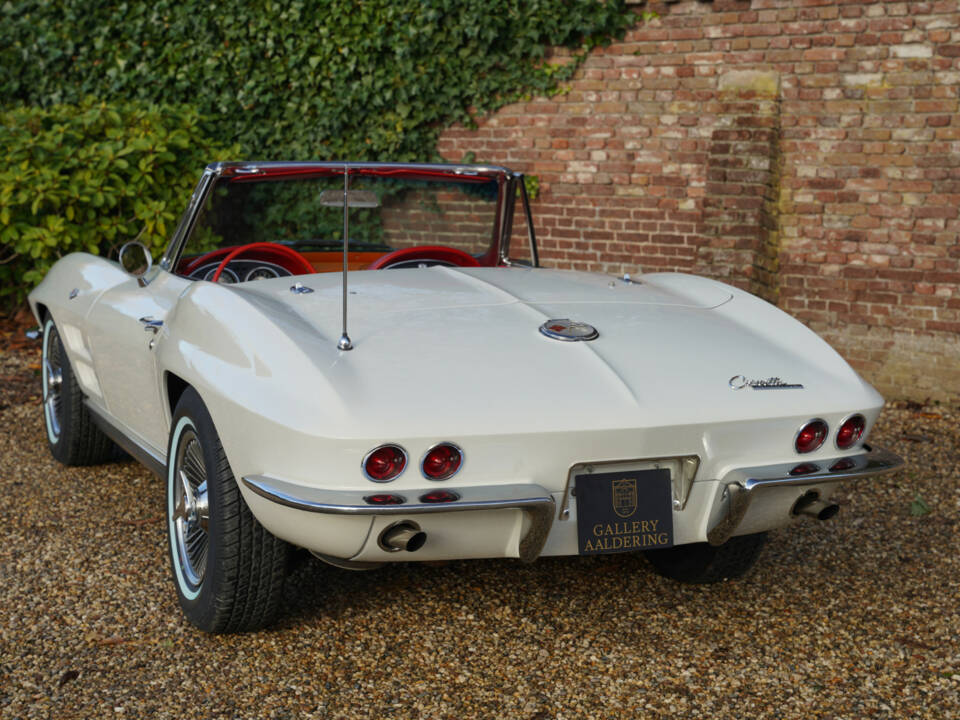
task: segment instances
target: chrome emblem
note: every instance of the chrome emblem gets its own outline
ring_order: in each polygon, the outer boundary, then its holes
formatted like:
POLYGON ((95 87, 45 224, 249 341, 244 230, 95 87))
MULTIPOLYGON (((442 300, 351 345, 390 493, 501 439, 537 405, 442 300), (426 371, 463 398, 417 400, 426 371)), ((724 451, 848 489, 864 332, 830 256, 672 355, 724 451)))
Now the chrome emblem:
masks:
POLYGON ((563 341, 588 341, 596 339, 600 333, 591 325, 569 319, 550 319, 545 322, 539 327, 539 331, 544 335, 551 338, 563 341))
POLYGON ((627 518, 633 515, 637 508, 637 495, 636 480, 627 478, 619 480, 612 481, 612 502, 613 508, 617 515, 623 518, 627 518))
POLYGON ((789 383, 782 380, 778 377, 772 377, 765 379, 749 379, 742 375, 737 375, 730 378, 728 382, 729 386, 734 390, 738 390, 749 387, 755 390, 796 389, 803 389, 804 385, 797 383, 789 383))

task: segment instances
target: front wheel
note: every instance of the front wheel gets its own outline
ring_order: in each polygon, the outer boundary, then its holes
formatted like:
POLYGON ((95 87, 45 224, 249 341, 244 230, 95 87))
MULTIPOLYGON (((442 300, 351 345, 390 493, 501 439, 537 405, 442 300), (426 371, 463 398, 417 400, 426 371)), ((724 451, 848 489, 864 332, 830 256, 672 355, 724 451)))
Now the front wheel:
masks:
POLYGON ((167 516, 170 553, 175 584, 180 604, 188 620, 199 629, 214 633, 237 632, 261 629, 273 620, 281 598, 290 546, 272 535, 253 516, 242 497, 209 413, 199 395, 189 387, 180 398, 174 414, 168 452, 167 489, 167 516))
POLYGON ((713 546, 706 543, 699 543, 675 546, 670 548, 645 551, 645 555, 660 575, 686 583, 704 584, 742 577, 753 567, 765 542, 766 532, 730 538, 727 542, 719 546, 713 546))

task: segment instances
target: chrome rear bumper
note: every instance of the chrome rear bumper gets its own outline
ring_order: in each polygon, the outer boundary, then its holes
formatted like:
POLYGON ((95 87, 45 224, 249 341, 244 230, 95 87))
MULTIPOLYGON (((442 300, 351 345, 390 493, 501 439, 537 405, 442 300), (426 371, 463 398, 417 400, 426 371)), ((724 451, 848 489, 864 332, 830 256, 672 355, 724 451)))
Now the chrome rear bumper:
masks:
POLYGON ((768 489, 789 486, 814 486, 862 479, 895 471, 903 465, 903 459, 892 452, 865 444, 863 448, 864 452, 858 455, 832 459, 827 463, 808 463, 817 466, 817 471, 794 475, 789 472, 804 462, 738 469, 730 472, 721 479, 720 483, 728 494, 727 514, 706 534, 710 545, 721 545, 734 534, 757 495, 768 489), (829 469, 841 461, 851 461, 853 465, 835 470, 829 469))
POLYGON ((479 487, 451 488, 459 497, 457 501, 441 503, 407 503, 392 505, 370 505, 363 499, 370 492, 336 491, 298 485, 267 476, 248 476, 242 478, 244 485, 259 496, 281 505, 303 511, 315 513, 360 516, 397 516, 412 517, 425 514, 492 510, 517 509, 530 513, 531 525, 519 545, 519 556, 522 561, 531 562, 539 556, 549 533, 555 513, 555 502, 550 493, 539 485, 517 484, 479 487))

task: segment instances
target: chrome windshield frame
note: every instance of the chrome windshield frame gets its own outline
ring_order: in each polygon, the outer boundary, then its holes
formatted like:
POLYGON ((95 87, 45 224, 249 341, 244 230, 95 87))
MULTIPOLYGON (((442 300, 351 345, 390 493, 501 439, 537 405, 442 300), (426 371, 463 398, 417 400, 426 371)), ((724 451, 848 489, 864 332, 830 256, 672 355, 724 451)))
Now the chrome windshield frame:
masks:
POLYGON ((509 256, 510 244, 513 228, 513 218, 515 213, 517 197, 519 194, 527 230, 527 235, 531 256, 530 267, 540 267, 538 250, 529 198, 523 173, 513 173, 505 185, 504 196, 504 206, 499 245, 499 262, 505 266, 526 265, 526 262, 511 260, 509 256))
POLYGON ((445 174, 454 180, 457 175, 470 176, 484 176, 498 179, 500 197, 497 204, 497 212, 502 214, 494 219, 494 257, 502 258, 504 221, 508 208, 512 213, 513 201, 506 189, 517 174, 502 166, 432 163, 275 161, 261 162, 242 162, 232 161, 212 163, 206 167, 199 181, 162 257, 157 265, 170 273, 175 268, 207 198, 218 180, 223 177, 239 175, 278 174, 284 170, 303 172, 313 169, 338 174, 380 170, 401 172, 445 174))

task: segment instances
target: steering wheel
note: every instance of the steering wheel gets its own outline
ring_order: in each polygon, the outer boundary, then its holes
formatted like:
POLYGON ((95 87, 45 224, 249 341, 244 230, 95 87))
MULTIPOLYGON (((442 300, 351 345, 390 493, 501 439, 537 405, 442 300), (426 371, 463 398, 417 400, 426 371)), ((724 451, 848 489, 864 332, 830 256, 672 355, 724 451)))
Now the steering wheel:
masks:
POLYGON ((471 255, 461 250, 445 246, 414 246, 414 247, 398 249, 382 256, 369 265, 367 269, 386 269, 420 260, 424 262, 432 262, 443 265, 466 267, 479 267, 480 263, 471 255))
POLYGON ((252 250, 260 250, 285 256, 299 266, 300 272, 290 271, 294 274, 313 274, 314 270, 304 257, 294 250, 286 246, 267 242, 255 242, 239 246, 228 252, 220 262, 211 278, 211 282, 217 282, 222 272, 229 262, 242 254, 252 250))

